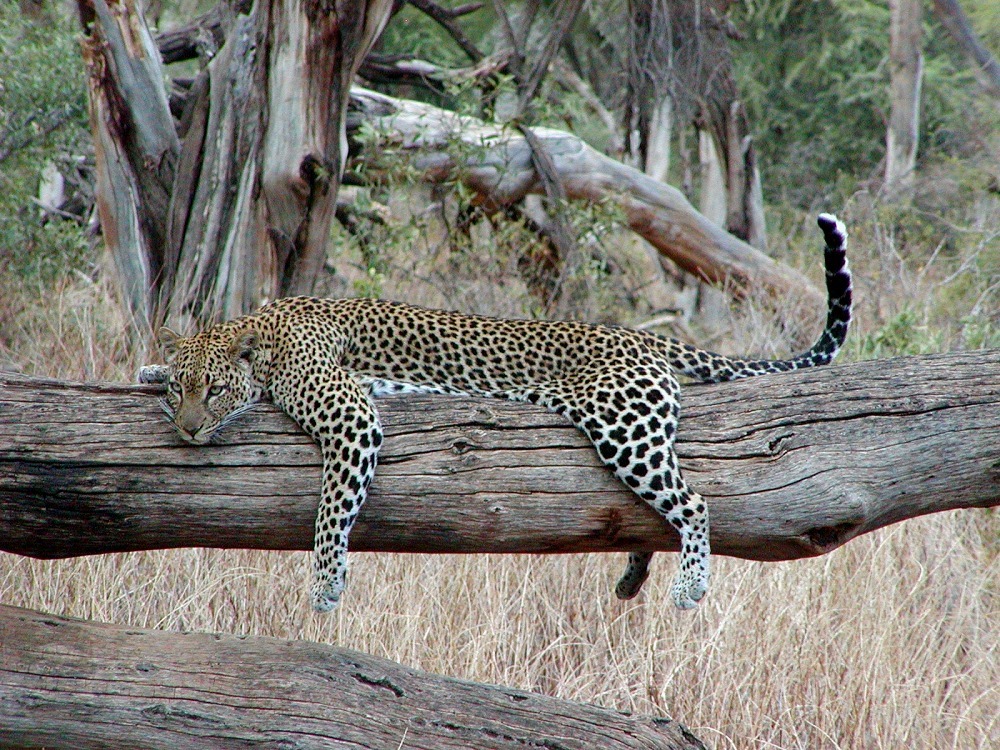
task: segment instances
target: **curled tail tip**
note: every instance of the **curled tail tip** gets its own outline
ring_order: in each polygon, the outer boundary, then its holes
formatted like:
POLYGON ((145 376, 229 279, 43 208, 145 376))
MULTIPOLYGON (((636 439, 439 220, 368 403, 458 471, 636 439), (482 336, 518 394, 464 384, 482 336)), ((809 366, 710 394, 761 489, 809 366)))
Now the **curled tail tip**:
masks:
POLYGON ((847 235, 846 225, 833 214, 827 213, 821 213, 817 218, 817 223, 823 232, 827 245, 831 248, 842 248, 846 245, 847 235))

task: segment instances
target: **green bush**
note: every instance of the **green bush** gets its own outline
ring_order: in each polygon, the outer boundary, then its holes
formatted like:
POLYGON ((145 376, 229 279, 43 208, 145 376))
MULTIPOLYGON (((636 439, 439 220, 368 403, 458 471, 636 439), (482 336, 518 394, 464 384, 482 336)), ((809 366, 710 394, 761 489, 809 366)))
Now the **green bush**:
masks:
POLYGON ((23 17, 14 3, 0 4, 0 97, 0 266, 26 277, 57 273, 82 262, 89 246, 79 224, 56 219, 46 220, 32 199, 37 193, 41 172, 47 162, 54 161, 65 169, 68 155, 89 151, 85 79, 78 41, 70 20, 57 17, 50 22, 40 23, 23 17))
MULTIPOLYGON (((852 192, 858 181, 876 177, 885 151, 886 123, 889 111, 889 6, 874 0, 817 0, 806 4, 784 0, 746 0, 733 6, 734 20, 747 39, 733 44, 736 75, 755 132, 765 190, 770 200, 787 200, 806 210, 834 194, 852 192)), ((962 152, 981 126, 974 80, 962 56, 928 9, 925 15, 924 77, 919 150, 922 159, 962 152)))

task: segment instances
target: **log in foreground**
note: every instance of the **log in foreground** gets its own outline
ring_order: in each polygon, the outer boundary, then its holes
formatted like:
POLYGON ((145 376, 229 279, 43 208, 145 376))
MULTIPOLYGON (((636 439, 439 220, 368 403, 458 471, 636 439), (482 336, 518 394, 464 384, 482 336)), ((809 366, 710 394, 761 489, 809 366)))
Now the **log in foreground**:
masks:
POLYGON ((169 633, 73 620, 0 605, 0 747, 133 748, 176 750, 211 748, 368 748, 375 750, 414 748, 499 750, 516 747, 694 750, 705 746, 673 720, 627 716, 614 711, 502 687, 489 686, 432 675, 357 652, 301 641, 195 633, 169 633))
MULTIPOLYGON (((785 560, 826 553, 856 536, 901 520, 937 511, 1000 505, 1000 350, 857 363, 685 388, 677 449, 689 484, 707 497, 712 517, 713 552, 757 560, 785 560)), ((180 441, 159 410, 157 386, 75 384, 0 373, 0 549, 41 558, 187 546, 311 550, 321 464, 318 450, 290 420, 271 406, 260 405, 224 434, 217 445, 193 448, 180 441)), ((559 553, 640 549, 677 550, 678 535, 601 466, 593 448, 569 422, 535 407, 487 399, 413 396, 378 400, 386 435, 375 483, 350 539, 354 551, 559 553)))

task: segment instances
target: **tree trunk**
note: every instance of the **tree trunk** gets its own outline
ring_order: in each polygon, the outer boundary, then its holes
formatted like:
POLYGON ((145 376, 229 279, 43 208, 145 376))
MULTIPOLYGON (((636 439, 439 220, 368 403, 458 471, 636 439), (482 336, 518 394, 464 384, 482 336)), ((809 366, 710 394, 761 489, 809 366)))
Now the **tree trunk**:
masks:
POLYGON ((646 141, 644 169, 645 173, 654 179, 661 182, 667 182, 669 173, 673 118, 672 100, 668 97, 663 97, 654 109, 649 123, 646 141))
POLYGON ((505 750, 521 747, 690 750, 706 747, 683 726, 669 719, 629 716, 610 710, 512 689, 444 678, 357 652, 308 642, 202 633, 172 633, 80 621, 0 605, 0 746, 79 750, 114 748, 157 750, 191 750, 258 747, 313 749, 346 747, 391 750, 402 748, 505 750))
POLYGON ((85 31, 81 46, 88 79, 90 122, 95 144, 96 176, 95 198, 105 242, 115 266, 122 295, 141 333, 149 331, 155 319, 154 289, 163 272, 171 189, 181 149, 163 85, 164 75, 157 50, 142 17, 132 3, 113 0, 80 0, 79 11, 85 31))
POLYGON ((744 107, 738 96, 735 80, 729 72, 725 70, 714 82, 712 90, 702 103, 699 120, 700 137, 710 139, 722 171, 723 184, 718 190, 724 195, 719 201, 722 205, 723 219, 720 223, 727 231, 763 252, 767 247, 766 231, 763 208, 763 197, 750 124, 744 107))
MULTIPOLYGON (((759 560, 786 560, 827 553, 856 536, 895 522, 931 512, 1000 505, 1000 350, 850 364, 685 389, 678 452, 689 484, 707 497, 712 515, 711 539, 714 553, 759 560)), ((271 406, 261 406, 210 447, 192 447, 180 442, 158 409, 155 386, 71 384, 6 375, 0 381, 0 549, 45 558, 183 546, 310 550, 320 479, 319 452, 292 422, 271 406)), ((386 436, 376 480, 350 540, 356 551, 556 553, 678 548, 678 535, 603 468, 588 441, 562 418, 530 406, 502 401, 422 396, 379 400, 386 436)))
POLYGON ((914 183, 919 129, 919 112, 922 82, 922 0, 890 0, 890 87, 891 109, 887 138, 886 168, 884 189, 888 196, 911 196, 914 183))
POLYGON ((756 153, 750 131, 750 125, 742 102, 733 97, 726 111, 726 145, 727 183, 728 191, 726 229, 761 251, 766 251, 767 243, 761 181, 756 159, 756 153))
MULTIPOLYGON (((554 129, 536 128, 533 133, 545 144, 568 198, 595 202, 614 201, 622 211, 628 226, 684 269, 712 283, 734 282, 745 290, 765 290, 782 298, 802 299, 805 304, 819 307, 825 297, 800 273, 775 261, 708 220, 690 204, 680 191, 595 151, 574 135, 554 129)), ((401 152, 411 154, 414 164, 428 181, 437 182, 459 179, 490 209, 513 204, 528 194, 543 191, 524 138, 505 129, 421 103, 389 97, 356 87, 352 95, 348 129, 353 130, 366 123, 380 137, 363 156, 367 169, 378 171, 378 156, 396 159, 401 152)))
POLYGON ((266 298, 310 291, 323 262, 344 158, 344 116, 352 77, 389 15, 391 0, 319 3, 312 0, 257 0, 247 14, 238 13, 246 3, 234 0, 219 5, 222 48, 202 50, 212 60, 195 80, 178 128, 171 115, 157 49, 134 0, 80 0, 97 162, 97 200, 103 232, 131 311, 144 331, 166 318, 182 328, 248 312, 266 298))
POLYGON ((700 184, 699 205, 701 213, 709 220, 719 227, 725 227, 727 215, 727 196, 726 183, 723 173, 723 165, 711 132, 699 128, 698 134, 700 177, 700 184))

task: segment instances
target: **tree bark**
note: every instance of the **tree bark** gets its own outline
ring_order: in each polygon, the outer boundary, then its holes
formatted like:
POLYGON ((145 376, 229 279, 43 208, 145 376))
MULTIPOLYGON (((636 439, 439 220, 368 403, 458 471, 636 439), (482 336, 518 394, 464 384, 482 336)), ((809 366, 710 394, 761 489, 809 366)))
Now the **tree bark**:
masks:
MULTIPOLYGON (((775 261, 718 226, 699 213, 676 188, 657 181, 639 171, 595 151, 574 135, 549 128, 534 128, 534 133, 546 146, 568 198, 595 202, 612 201, 621 208, 628 226, 685 270, 713 283, 732 281, 745 290, 762 288, 778 296, 802 300, 806 305, 823 305, 824 296, 804 275, 775 261)), ((505 129, 421 103, 397 99, 355 87, 351 100, 352 113, 348 120, 349 132, 366 123, 379 135, 374 148, 385 154, 409 153, 426 180, 437 182, 459 179, 489 208, 498 208, 518 201, 528 194, 542 192, 542 186, 524 138, 505 129)), ((374 152, 364 154, 367 169, 379 169, 374 152)))
MULTIPOLYGON (((898 521, 933 512, 1000 505, 1000 350, 859 363, 686 389, 677 450, 689 484, 707 497, 712 516, 713 552, 757 560, 785 560, 827 553, 856 536, 898 521)), ((310 550, 321 468, 318 451, 290 420, 270 406, 261 406, 210 447, 184 445, 158 411, 155 387, 65 383, 5 374, 0 381, 0 549, 47 558, 130 550, 188 546, 310 550)), ((586 439, 560 417, 533 407, 501 401, 422 396, 379 400, 386 438, 376 479, 350 540, 355 551, 558 553, 639 549, 677 550, 678 535, 604 469, 586 439)))
POLYGON ((700 177, 699 205, 700 211, 705 217, 718 226, 725 227, 727 216, 727 205, 728 193, 723 172, 723 163, 719 156, 716 144, 710 131, 699 129, 698 134, 700 177))
POLYGON ((144 21, 132 0, 80 0, 79 11, 85 33, 81 43, 88 81, 90 122, 95 144, 96 177, 95 198, 106 246, 114 263, 123 298, 141 333, 151 330, 154 312, 151 291, 163 272, 167 230, 166 219, 180 148, 163 83, 164 76, 158 52, 144 21))
POLYGON ((174 123, 167 100, 159 54, 135 0, 80 0, 98 175, 97 198, 103 232, 127 300, 142 333, 165 319, 182 328, 248 312, 266 298, 309 292, 323 263, 345 154, 344 119, 351 79, 389 15, 391 0, 319 3, 314 0, 259 0, 244 14, 245 0, 225 0, 203 22, 207 65, 197 78, 178 128, 174 123))
POLYGON ((919 129, 919 112, 923 69, 922 40, 922 0, 890 0, 890 87, 891 111, 887 134, 887 147, 884 189, 887 195, 905 197, 910 196, 914 185, 919 129))
POLYGON ((202 633, 171 633, 86 622, 0 605, 0 746, 79 750, 114 748, 165 750, 262 747, 399 749, 404 748, 503 750, 520 747, 692 750, 705 747, 683 726, 669 719, 629 716, 610 710, 515 690, 440 677, 357 652, 308 642, 202 633))

